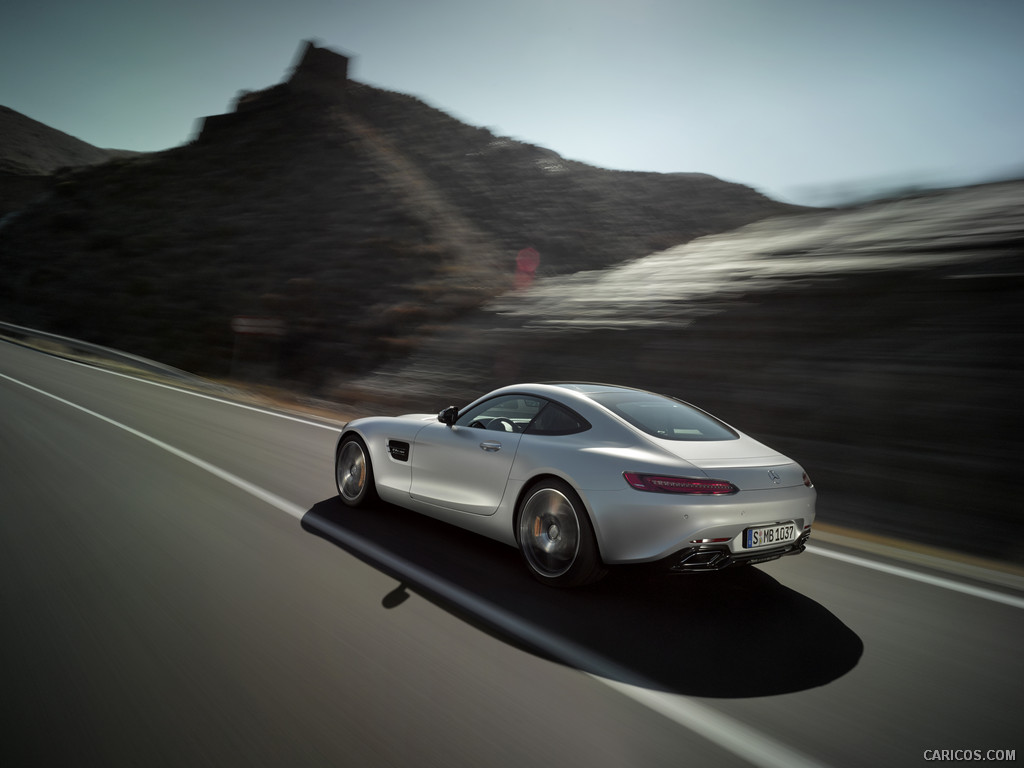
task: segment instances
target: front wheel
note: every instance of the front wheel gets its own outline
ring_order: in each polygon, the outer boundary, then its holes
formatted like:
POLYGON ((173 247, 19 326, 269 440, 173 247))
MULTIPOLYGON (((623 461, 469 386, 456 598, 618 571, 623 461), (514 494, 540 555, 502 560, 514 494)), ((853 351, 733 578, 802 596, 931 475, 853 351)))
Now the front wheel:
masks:
POLYGON ((340 497, 347 506, 356 507, 377 498, 371 461, 365 443, 356 435, 351 433, 344 436, 339 443, 336 455, 336 483, 340 497))
POLYGON ((553 586, 565 587, 580 586, 598 581, 606 572, 600 558, 593 530, 586 511, 577 493, 566 482, 550 478, 535 485, 523 497, 517 523, 517 540, 522 554, 531 573, 541 582, 553 586))

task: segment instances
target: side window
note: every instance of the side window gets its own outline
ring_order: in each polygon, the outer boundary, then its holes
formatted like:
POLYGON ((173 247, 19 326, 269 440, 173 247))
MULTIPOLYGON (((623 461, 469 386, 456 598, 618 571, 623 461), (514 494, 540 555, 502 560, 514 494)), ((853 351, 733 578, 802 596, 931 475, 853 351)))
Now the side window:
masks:
POLYGON ((523 432, 534 419, 547 402, 543 400, 519 395, 512 395, 494 398, 479 404, 461 415, 454 424, 458 426, 508 432, 523 432))
POLYGON ((584 419, 568 409, 551 401, 537 416, 525 432, 529 434, 540 435, 565 435, 578 433, 588 429, 592 426, 584 419))

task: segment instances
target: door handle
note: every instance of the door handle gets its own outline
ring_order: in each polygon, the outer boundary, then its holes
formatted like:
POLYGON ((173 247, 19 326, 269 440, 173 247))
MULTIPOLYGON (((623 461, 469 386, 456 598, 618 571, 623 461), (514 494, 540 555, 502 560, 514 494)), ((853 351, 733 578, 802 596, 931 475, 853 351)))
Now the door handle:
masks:
POLYGON ((491 441, 488 441, 480 443, 480 448, 488 452, 496 452, 500 450, 502 446, 501 442, 491 441))

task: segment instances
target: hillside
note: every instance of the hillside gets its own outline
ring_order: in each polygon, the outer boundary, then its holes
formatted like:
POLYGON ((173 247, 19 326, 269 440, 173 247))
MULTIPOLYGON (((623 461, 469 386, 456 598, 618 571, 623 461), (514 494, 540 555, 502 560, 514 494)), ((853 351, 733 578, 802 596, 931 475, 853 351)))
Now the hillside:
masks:
POLYGON ((23 175, 48 175, 63 167, 78 167, 99 164, 118 157, 133 156, 139 154, 128 150, 101 149, 39 122, 6 107, 0 106, 0 133, 4 138, 0 150, 0 172, 23 175))
POLYGON ((1024 520, 1019 502, 1018 458, 1024 453, 1024 412, 1019 403, 1024 384, 1024 181, 939 191, 847 209, 771 219, 698 240, 609 269, 539 280, 528 290, 495 299, 472 317, 447 329, 415 355, 357 381, 341 381, 333 397, 344 402, 375 402, 377 412, 421 410, 432 413, 451 403, 462 404, 493 387, 521 380, 578 380, 609 381, 669 393, 707 409, 800 461, 818 486, 820 521, 1024 564, 1024 520))
POLYGON ((449 322, 513 286, 517 252, 531 244, 540 254, 538 277, 603 267, 795 208, 770 200, 748 188, 702 175, 613 172, 563 160, 557 154, 468 126, 414 98, 373 88, 347 78, 345 58, 308 44, 289 79, 261 92, 240 94, 231 113, 206 118, 194 141, 182 147, 53 175, 49 198, 26 209, 0 230, 0 300, 5 320, 76 336, 207 374, 248 373, 315 388, 338 374, 365 373, 416 348, 440 324, 449 322), (230 322, 237 315, 272 316, 285 324, 284 339, 247 339, 241 354, 230 322))
POLYGON ((1015 462, 1023 447, 1019 393, 1024 387, 1024 181, 946 190, 834 211, 797 209, 703 174, 618 173, 565 160, 553 152, 466 125, 412 97, 349 80, 345 58, 308 45, 287 80, 263 91, 239 94, 231 112, 206 118, 190 144, 163 152, 42 172, 55 148, 39 148, 33 179, 46 185, 46 195, 0 226, 0 319, 110 345, 198 373, 276 384, 377 412, 433 411, 515 380, 598 379, 669 392, 708 409, 801 461, 818 484, 820 520, 1019 563, 1024 562, 1015 462), (235 334, 231 320, 241 314, 274 320, 283 336, 235 334), (531 245, 540 256, 536 274, 517 281, 517 255, 531 245))
POLYGON ((0 220, 6 214, 22 208, 45 191, 48 186, 47 177, 60 169, 95 165, 120 157, 134 156, 138 153, 121 150, 101 149, 54 129, 6 107, 0 106, 0 135, 4 138, 0 146, 0 220))

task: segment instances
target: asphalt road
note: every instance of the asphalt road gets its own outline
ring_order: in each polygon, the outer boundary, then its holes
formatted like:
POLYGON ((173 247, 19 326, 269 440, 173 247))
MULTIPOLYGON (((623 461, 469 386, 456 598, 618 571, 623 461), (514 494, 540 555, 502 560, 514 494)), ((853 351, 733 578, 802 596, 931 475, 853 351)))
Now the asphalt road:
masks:
POLYGON ((628 569, 585 591, 556 592, 530 581, 513 550, 387 506, 356 513, 337 504, 331 473, 338 424, 275 414, 102 371, 0 342, 0 597, 2 652, 0 760, 6 765, 203 766, 245 765, 474 766, 900 766, 927 763, 932 750, 980 750, 983 757, 1023 759, 1024 594, 1007 585, 922 568, 860 552, 839 538, 799 556, 738 572, 667 579, 628 569))

